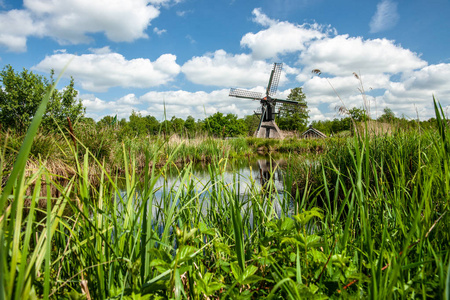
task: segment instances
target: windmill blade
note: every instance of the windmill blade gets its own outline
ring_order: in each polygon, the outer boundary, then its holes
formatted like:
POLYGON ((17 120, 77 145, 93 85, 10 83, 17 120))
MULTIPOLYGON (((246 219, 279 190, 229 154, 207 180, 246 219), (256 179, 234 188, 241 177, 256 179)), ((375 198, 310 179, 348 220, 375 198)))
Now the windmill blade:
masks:
POLYGON ((233 97, 250 99, 255 100, 259 100, 263 98, 263 94, 259 92, 250 91, 241 89, 231 88, 230 91, 229 96, 233 96, 233 97))
POLYGON ((272 96, 276 94, 277 89, 280 78, 282 66, 282 63, 274 63, 273 69, 272 69, 269 81, 266 92, 266 96, 272 96))
POLYGON ((297 102, 297 101, 281 99, 272 98, 272 100, 276 103, 282 103, 296 105, 302 106, 306 106, 305 104, 297 102))

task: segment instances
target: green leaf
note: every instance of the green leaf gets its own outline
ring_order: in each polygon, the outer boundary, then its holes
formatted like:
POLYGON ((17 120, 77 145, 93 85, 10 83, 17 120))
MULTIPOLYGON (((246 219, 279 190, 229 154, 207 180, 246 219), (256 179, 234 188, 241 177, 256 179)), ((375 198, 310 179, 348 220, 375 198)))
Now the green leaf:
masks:
POLYGON ((214 236, 215 234, 215 230, 207 227, 207 225, 202 222, 201 221, 198 225, 199 229, 202 234, 211 235, 209 236, 214 236))
POLYGON ((282 238, 281 243, 281 245, 287 243, 291 245, 305 245, 299 241, 295 238, 291 237, 284 237, 286 238, 282 238))
POLYGON ((315 207, 311 209, 312 210, 302 212, 302 213, 295 215, 294 218, 302 225, 306 225, 312 218, 316 217, 320 219, 324 219, 322 218, 324 217, 322 209, 315 207))
POLYGON ((284 231, 291 231, 295 226, 295 222, 291 218, 287 217, 283 219, 281 226, 281 230, 284 231))
POLYGON ((229 246, 223 243, 219 242, 215 242, 214 245, 215 248, 219 253, 222 252, 226 254, 230 255, 231 253, 229 246))
POLYGON ((240 282, 242 277, 242 270, 238 264, 237 262, 232 262, 230 265, 232 272, 233 276, 235 277, 236 281, 240 282))
POLYGON ((186 246, 182 246, 180 250, 179 248, 177 251, 178 261, 180 263, 185 261, 191 259, 194 254, 198 249, 196 247, 185 245, 186 246))
POLYGON ((253 275, 258 269, 256 266, 252 265, 251 265, 247 267, 242 274, 242 280, 246 280, 249 276, 253 275))

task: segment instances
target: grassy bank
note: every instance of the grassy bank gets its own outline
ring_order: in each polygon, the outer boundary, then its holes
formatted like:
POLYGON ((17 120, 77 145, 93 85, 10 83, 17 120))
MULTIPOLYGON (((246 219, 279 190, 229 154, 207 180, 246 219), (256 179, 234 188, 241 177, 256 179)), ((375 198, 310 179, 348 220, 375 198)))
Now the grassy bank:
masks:
MULTIPOLYGON (((133 155, 136 159, 136 166, 137 170, 143 170, 145 166, 147 153, 152 153, 152 158, 148 163, 160 166, 166 163, 168 158, 168 153, 175 152, 171 162, 180 165, 190 162, 210 162, 215 159, 226 158, 246 157, 272 153, 321 153, 325 151, 330 140, 308 140, 296 139, 274 140, 245 137, 229 139, 221 139, 204 136, 199 136, 189 139, 174 135, 165 137, 161 136, 133 137, 118 135, 114 129, 106 129, 98 130, 93 126, 82 124, 74 127, 74 142, 70 134, 62 129, 56 133, 38 131, 33 139, 28 162, 29 170, 43 163, 49 171, 60 176, 69 177, 75 175, 75 166, 78 160, 82 159, 88 150, 90 165, 92 169, 89 173, 99 175, 101 169, 94 163, 95 159, 104 163, 104 167, 109 173, 124 172, 124 165, 123 150, 127 151, 128 155, 133 155)), ((17 154, 25 137, 14 132, 0 132, 0 144, 3 150, 3 173, 7 174, 12 167, 17 154)))
MULTIPOLYGON (((33 154, 32 142, 38 137, 37 131, 43 110, 39 111, 21 145, 12 169, 5 174, 0 201, 0 297, 6 299, 50 298, 57 299, 168 299, 247 299, 406 298, 441 298, 449 290, 450 198, 450 158, 449 131, 441 109, 436 108, 439 131, 381 137, 357 137, 347 140, 336 140, 317 161, 295 161, 295 155, 291 155, 286 185, 299 187, 281 197, 278 193, 261 192, 251 177, 245 195, 238 193, 240 183, 238 173, 231 184, 225 181, 226 157, 249 150, 249 140, 206 140, 194 150, 186 143, 168 140, 124 142, 111 158, 124 173, 119 174, 106 166, 107 155, 100 155, 103 144, 96 142, 98 153, 91 147, 73 146, 70 140, 47 158, 60 157, 73 168, 73 175, 59 181, 40 153, 34 156, 35 164, 31 172, 27 167, 28 156, 33 154), (173 163, 186 156, 201 157, 206 151, 210 152, 209 181, 201 183, 193 174, 190 162, 179 170, 177 183, 156 185, 173 163), (97 184, 92 184, 91 169, 96 169, 97 184), (39 206, 39 202, 47 203, 44 209, 39 206), (124 189, 117 186, 125 180, 124 189), (149 166, 163 164, 159 169, 149 166)), ((0 157, 2 166, 12 164, 5 154, 12 149, 4 146, 0 157)), ((274 181, 270 179, 264 190, 270 191, 274 181)))

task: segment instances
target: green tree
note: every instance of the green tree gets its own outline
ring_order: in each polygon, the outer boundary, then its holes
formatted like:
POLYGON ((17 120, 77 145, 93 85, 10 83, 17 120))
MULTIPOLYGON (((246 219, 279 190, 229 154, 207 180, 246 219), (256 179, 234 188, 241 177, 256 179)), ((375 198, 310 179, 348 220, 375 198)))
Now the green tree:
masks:
POLYGON ((296 101, 301 104, 299 105, 282 104, 279 114, 276 120, 276 122, 280 129, 285 130, 296 130, 301 132, 305 130, 309 117, 309 111, 307 108, 306 96, 303 92, 301 86, 296 88, 292 89, 287 99, 289 100, 296 101))
POLYGON ((160 123, 154 116, 148 115, 144 117, 145 119, 145 125, 148 133, 152 135, 155 135, 159 133, 160 127, 160 123))
MULTIPOLYGON (((16 73, 10 65, 6 65, 0 73, 0 81, 1 85, 0 92, 0 122, 4 128, 10 128, 22 133, 27 129, 38 107, 44 96, 50 89, 54 83, 52 70, 51 81, 42 76, 33 73, 25 69, 20 73, 16 73)), ((55 89, 50 98, 46 113, 43 119, 43 125, 45 129, 53 129, 54 120, 61 124, 67 124, 66 118, 69 117, 73 122, 79 118, 84 116, 85 110, 80 100, 76 98, 78 93, 74 88, 74 80, 71 78, 70 84, 61 91, 55 89)))
MULTIPOLYGON (((46 119, 44 119, 44 126, 50 127, 55 123, 49 119, 54 119, 59 124, 65 124, 67 117, 73 122, 77 121, 80 118, 84 117, 85 109, 79 99, 77 99, 78 91, 74 87, 74 80, 72 76, 70 82, 62 91, 54 90, 51 97, 47 110, 46 119)), ((54 72, 52 69, 51 74, 51 84, 54 85, 54 72)))
POLYGON ((170 121, 171 130, 171 134, 172 133, 182 134, 183 133, 184 123, 185 122, 183 119, 173 116, 170 121))
POLYGON ((138 112, 135 112, 133 109, 132 113, 129 118, 129 122, 128 125, 130 129, 132 135, 136 136, 145 135, 147 134, 146 121, 144 117, 138 112))
POLYGON ((257 129, 260 122, 260 118, 256 115, 255 114, 251 115, 248 115, 243 118, 245 125, 247 128, 247 135, 252 136, 257 129))
POLYGON ((391 122, 395 120, 395 115, 391 108, 386 107, 385 109, 384 107, 383 113, 378 119, 379 121, 384 122, 391 122))
POLYGON ((184 123, 184 127, 187 132, 189 137, 191 138, 195 136, 196 132, 197 125, 195 120, 192 116, 188 116, 186 119, 186 121, 184 123))
POLYGON ((237 115, 231 114, 227 114, 226 116, 219 112, 212 115, 205 119, 205 122, 209 132, 215 136, 222 137, 235 137, 241 135, 246 135, 248 129, 243 119, 238 119, 237 115))
POLYGON ((353 107, 355 108, 350 109, 348 112, 352 119, 356 122, 363 122, 369 119, 369 118, 367 115, 365 110, 361 108, 353 107))
POLYGON ((114 116, 110 116, 109 115, 105 116, 97 122, 98 127, 101 128, 105 128, 110 127, 114 125, 115 121, 116 120, 114 116))

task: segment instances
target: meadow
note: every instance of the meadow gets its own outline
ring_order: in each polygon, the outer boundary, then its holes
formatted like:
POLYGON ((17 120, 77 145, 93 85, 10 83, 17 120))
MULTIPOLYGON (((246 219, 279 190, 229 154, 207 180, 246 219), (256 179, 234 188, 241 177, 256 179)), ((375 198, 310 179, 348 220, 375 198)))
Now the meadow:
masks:
POLYGON ((111 146, 108 139, 85 130, 83 134, 75 132, 75 142, 62 132, 57 142, 39 134, 39 126, 45 109, 47 97, 41 104, 23 140, 16 144, 3 134, 1 155, 2 187, 0 202, 0 298, 5 299, 249 299, 317 299, 340 298, 432 299, 449 297, 450 274, 450 155, 449 126, 441 107, 435 102, 437 129, 415 130, 376 136, 356 134, 352 137, 315 141, 286 140, 280 141, 246 138, 227 140, 206 138, 199 141, 157 139, 145 141, 132 140, 111 146), (256 149, 265 152, 276 151, 288 153, 284 194, 273 193, 273 177, 260 190, 252 177, 247 179, 245 195, 239 193, 241 182, 237 173, 232 183, 224 181, 223 173, 233 156, 252 155, 256 149), (200 182, 192 173, 192 161, 208 162, 209 182, 200 182), (174 165, 178 166, 177 184, 155 185, 174 165), (56 168, 52 162, 61 161, 56 168))

